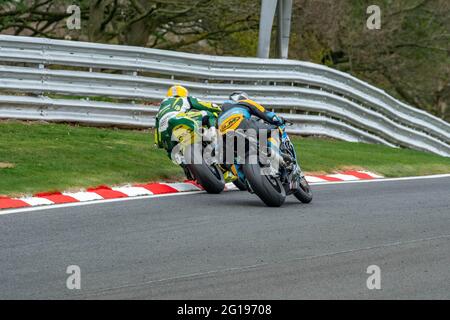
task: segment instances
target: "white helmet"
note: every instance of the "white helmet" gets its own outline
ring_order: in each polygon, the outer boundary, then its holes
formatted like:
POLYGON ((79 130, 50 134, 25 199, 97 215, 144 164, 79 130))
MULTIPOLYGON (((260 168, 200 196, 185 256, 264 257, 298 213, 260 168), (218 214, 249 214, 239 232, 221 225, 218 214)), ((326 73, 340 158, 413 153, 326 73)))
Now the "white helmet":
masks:
POLYGON ((229 97, 230 100, 237 102, 243 100, 248 100, 249 98, 249 97, 245 92, 241 91, 236 91, 232 93, 231 93, 229 97))

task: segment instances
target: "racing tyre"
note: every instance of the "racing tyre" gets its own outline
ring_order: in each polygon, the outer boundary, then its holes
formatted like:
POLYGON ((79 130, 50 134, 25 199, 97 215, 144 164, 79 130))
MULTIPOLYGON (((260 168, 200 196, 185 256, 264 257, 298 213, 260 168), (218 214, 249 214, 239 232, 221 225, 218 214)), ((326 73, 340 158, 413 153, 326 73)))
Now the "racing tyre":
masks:
POLYGON ((312 201, 313 197, 310 186, 304 176, 300 178, 299 188, 293 193, 296 198, 303 203, 309 203, 312 201))
POLYGON ((221 169, 215 164, 207 164, 200 154, 202 149, 190 148, 186 150, 192 157, 186 159, 190 162, 186 166, 192 174, 197 182, 209 193, 216 194, 220 193, 224 190, 225 186, 225 181, 221 169), (197 161, 190 163, 193 158, 197 161), (200 152, 196 151, 200 149, 200 152))
POLYGON ((254 192, 267 206, 272 207, 280 207, 284 202, 286 197, 286 193, 284 188, 279 179, 271 176, 263 175, 261 172, 261 168, 259 164, 244 164, 243 169, 244 173, 249 183, 251 188, 254 192))
POLYGON ((247 186, 246 185, 242 180, 238 179, 232 182, 240 191, 245 191, 247 190, 247 186))

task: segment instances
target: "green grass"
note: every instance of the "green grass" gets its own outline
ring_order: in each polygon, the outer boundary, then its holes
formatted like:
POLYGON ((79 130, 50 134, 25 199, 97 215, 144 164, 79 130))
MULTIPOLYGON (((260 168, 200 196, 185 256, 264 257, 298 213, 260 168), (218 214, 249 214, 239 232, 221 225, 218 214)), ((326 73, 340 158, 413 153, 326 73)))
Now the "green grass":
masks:
POLYGON ((429 153, 407 149, 393 148, 381 145, 347 142, 323 139, 311 138, 304 139, 298 138, 293 139, 297 149, 303 170, 307 172, 331 172, 346 169, 366 169, 383 175, 387 177, 398 177, 450 173, 450 158, 443 157, 429 153))
POLYGON ((73 189, 104 184, 117 184, 131 182, 145 182, 182 177, 182 170, 173 164, 164 153, 153 146, 153 135, 149 132, 74 126, 61 124, 45 124, 9 122, 1 122, 0 127, 0 163, 14 164, 13 168, 0 169, 0 194, 11 194, 73 189))
MULTIPOLYGON (((16 195, 47 191, 64 190, 76 190, 80 188, 105 184, 110 185, 137 182, 183 179, 182 170, 168 159, 164 151, 153 146, 153 134, 149 131, 141 131, 87 127, 58 124, 30 123, 7 121, 0 123, 0 194, 16 195)), ((450 159, 426 153, 409 150, 388 148, 384 146, 343 142, 324 139, 310 138, 306 139, 294 138, 303 169, 308 172, 332 172, 343 169, 352 168, 356 169, 363 168, 391 177, 445 173, 450 173, 450 159)))

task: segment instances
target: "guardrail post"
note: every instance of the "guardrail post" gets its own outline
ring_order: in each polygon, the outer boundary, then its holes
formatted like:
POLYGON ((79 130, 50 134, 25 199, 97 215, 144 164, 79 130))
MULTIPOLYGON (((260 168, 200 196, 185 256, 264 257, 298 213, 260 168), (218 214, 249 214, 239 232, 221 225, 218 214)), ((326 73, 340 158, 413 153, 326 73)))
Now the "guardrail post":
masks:
POLYGON ((258 49, 258 57, 263 58, 269 58, 270 50, 270 43, 274 17, 276 12, 278 17, 277 30, 277 45, 278 57, 286 60, 288 56, 288 52, 290 33, 291 24, 292 4, 293 6, 292 0, 262 0, 261 8, 258 49))
POLYGON ((257 56, 260 58, 269 58, 271 33, 278 0, 262 0, 261 9, 259 31, 258 51, 257 56))
POLYGON ((292 6, 292 0, 279 0, 278 5, 278 20, 277 37, 278 56, 283 59, 288 59, 288 53, 290 33, 291 24, 292 6))

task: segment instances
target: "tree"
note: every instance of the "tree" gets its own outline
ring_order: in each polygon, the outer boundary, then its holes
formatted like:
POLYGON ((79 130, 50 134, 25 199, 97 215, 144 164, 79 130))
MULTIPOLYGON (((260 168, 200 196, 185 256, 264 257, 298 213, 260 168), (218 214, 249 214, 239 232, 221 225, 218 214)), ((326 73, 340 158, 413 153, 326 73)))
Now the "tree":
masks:
POLYGON ((446 0, 415 0, 379 1, 382 14, 381 30, 369 30, 366 26, 367 15, 366 10, 372 2, 360 0, 351 1, 297 0, 295 4, 293 28, 296 32, 291 50, 293 58, 327 64, 332 67, 352 74, 386 90, 403 101, 433 113, 450 121, 449 99, 450 91, 450 2, 446 0))
MULTIPOLYGON (((410 104, 426 110, 450 122, 450 0, 380 0, 375 2, 381 7, 382 21, 380 30, 370 30, 366 27, 367 15, 366 8, 374 2, 367 0, 294 0, 291 34, 290 58, 321 63, 354 75, 384 89, 389 93, 410 104)), ((260 0, 36 0, 0 0, 0 32, 9 34, 39 36, 108 43, 142 46, 173 50, 224 55, 255 56, 257 48, 260 0), (81 30, 67 30, 66 20, 69 15, 66 10, 70 4, 77 4, 81 10, 81 30)))
POLYGON ((67 6, 65 6, 61 3, 57 3, 57 1, 45 0, 23 1, 17 0, 0 0, 0 32, 18 35, 43 36, 51 38, 56 37, 55 30, 59 25, 63 19, 69 16, 65 10, 67 6))
POLYGON ((189 1, 169 0, 81 0, 75 1, 59 0, 55 1, 45 0, 28 0, 20 1, 11 0, 0 2, 0 32, 18 35, 44 36, 51 38, 67 38, 91 41, 153 47, 176 50, 206 41, 214 47, 214 44, 233 34, 247 30, 256 30, 258 26, 258 10, 255 10, 255 2, 250 0, 193 0, 189 1), (80 7, 82 15, 81 30, 68 30, 65 25, 65 19, 70 15, 65 11, 70 4, 75 4, 80 7))

